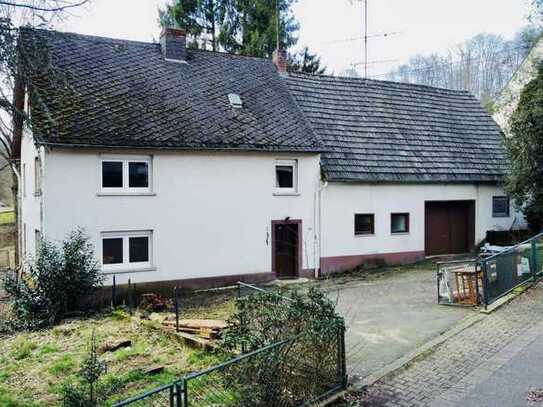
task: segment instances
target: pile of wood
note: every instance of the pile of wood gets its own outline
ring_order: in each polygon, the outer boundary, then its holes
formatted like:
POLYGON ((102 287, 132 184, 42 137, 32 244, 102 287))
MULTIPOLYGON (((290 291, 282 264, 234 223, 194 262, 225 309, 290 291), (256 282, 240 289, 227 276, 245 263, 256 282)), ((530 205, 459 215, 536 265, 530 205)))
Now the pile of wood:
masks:
POLYGON ((175 333, 178 336, 192 343, 202 347, 214 346, 213 341, 219 338, 222 330, 226 327, 226 322, 219 320, 193 319, 179 319, 178 330, 177 329, 177 324, 175 320, 168 319, 161 322, 165 330, 175 333))

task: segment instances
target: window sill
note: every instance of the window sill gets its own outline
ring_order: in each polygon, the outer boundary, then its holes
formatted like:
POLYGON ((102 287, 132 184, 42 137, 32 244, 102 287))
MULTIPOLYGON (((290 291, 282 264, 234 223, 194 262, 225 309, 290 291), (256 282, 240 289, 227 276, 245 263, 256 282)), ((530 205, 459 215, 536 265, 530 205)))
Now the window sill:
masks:
POLYGON ((299 196, 302 195, 298 192, 275 192, 274 191, 273 196, 299 196))
POLYGON ((156 196, 156 193, 152 192, 99 192, 95 195, 101 197, 108 196, 156 196))
POLYGON ((393 236, 397 236, 408 235, 411 233, 409 232, 391 232, 392 237, 393 236))
POLYGON ((354 234, 355 239, 356 238, 370 237, 374 237, 377 235, 374 233, 369 233, 365 234, 354 234))
POLYGON ((510 218, 510 215, 502 214, 504 215, 492 215, 493 218, 510 218))
POLYGON ((103 270, 100 272, 104 275, 105 275, 125 274, 130 273, 149 272, 156 271, 158 267, 152 266, 147 267, 138 268, 130 269, 109 270, 103 270))

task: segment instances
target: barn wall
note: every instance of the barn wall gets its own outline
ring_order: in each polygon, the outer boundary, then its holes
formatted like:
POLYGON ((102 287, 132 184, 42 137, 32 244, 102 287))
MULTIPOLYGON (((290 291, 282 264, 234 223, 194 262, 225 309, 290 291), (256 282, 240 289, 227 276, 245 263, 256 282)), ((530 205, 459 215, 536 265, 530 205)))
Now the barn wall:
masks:
POLYGON ((360 184, 330 183, 322 193, 322 231, 321 265, 324 272, 351 267, 368 262, 385 263, 398 263, 414 261, 424 257, 425 243, 425 201, 436 200, 476 200, 475 217, 476 229, 475 242, 483 241, 487 230, 510 229, 514 217, 513 208, 509 218, 492 218, 492 197, 506 195, 500 187, 491 185, 449 184, 360 184), (354 234, 354 213, 375 213, 375 234, 358 236, 354 234), (403 213, 410 212, 410 233, 394 235, 390 232, 390 213, 403 213))

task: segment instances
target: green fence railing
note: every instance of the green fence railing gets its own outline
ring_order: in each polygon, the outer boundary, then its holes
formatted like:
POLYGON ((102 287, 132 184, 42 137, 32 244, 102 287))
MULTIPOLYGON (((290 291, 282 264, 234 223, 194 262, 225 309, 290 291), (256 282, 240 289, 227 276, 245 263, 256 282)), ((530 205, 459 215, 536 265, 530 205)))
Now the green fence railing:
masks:
MULTIPOLYGON (((252 406, 259 407, 270 406, 299 407, 312 405, 345 389, 347 385, 347 375, 345 349, 345 328, 338 329, 318 335, 314 333, 304 333, 234 357, 222 363, 204 370, 186 375, 176 382, 157 388, 113 405, 113 407, 179 407, 252 406)), ((239 295, 254 294, 264 290, 240 282, 239 287, 239 295)))
POLYGON ((482 282, 483 300, 486 307, 509 293, 519 286, 532 282, 536 282, 538 278, 543 277, 543 232, 523 242, 491 256, 479 260, 479 266, 482 273, 482 282))

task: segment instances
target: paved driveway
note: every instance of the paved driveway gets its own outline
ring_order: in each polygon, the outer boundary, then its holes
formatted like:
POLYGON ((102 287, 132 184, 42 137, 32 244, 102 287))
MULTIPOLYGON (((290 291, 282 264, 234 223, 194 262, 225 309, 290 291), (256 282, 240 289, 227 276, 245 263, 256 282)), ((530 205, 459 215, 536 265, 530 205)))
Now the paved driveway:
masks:
POLYGON ((374 373, 452 327, 465 317, 473 313, 474 309, 436 305, 436 286, 435 271, 429 264, 421 267, 394 268, 359 281, 353 278, 342 278, 322 283, 325 287, 330 289, 329 294, 333 299, 337 299, 339 312, 345 317, 347 328, 346 345, 348 370, 355 380, 362 378, 374 373))

